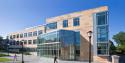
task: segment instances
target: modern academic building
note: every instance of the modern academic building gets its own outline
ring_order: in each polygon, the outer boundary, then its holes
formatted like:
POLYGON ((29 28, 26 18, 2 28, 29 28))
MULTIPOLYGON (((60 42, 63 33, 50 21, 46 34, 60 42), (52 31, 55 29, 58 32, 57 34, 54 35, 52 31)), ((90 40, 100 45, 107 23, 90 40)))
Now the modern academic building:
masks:
MULTIPOLYGON (((26 32, 28 34, 28 37, 24 38, 17 38, 17 40, 23 40, 21 39, 28 41, 26 45, 28 47, 37 47, 37 55, 43 57, 53 57, 57 56, 59 59, 68 60, 73 60, 88 61, 89 59, 89 44, 90 44, 88 35, 87 34, 88 31, 92 31, 92 35, 91 46, 92 47, 91 54, 92 61, 103 63, 107 63, 109 54, 109 31, 108 14, 108 8, 107 6, 104 6, 100 7, 87 10, 85 10, 68 14, 63 15, 55 17, 49 18, 46 19, 46 24, 44 25, 40 28, 34 30, 42 30, 43 33, 34 36, 34 33, 36 32, 30 31, 26 32), (37 45, 36 42, 34 46, 33 41, 31 45, 30 39, 32 42, 34 38, 33 37, 35 37, 36 40, 37 38, 37 45), (31 33, 33 36, 29 37, 31 33)), ((23 34, 24 34, 23 36, 25 36, 25 34, 25 32, 20 32, 23 34)), ((15 34, 14 32, 14 35, 10 33, 10 38, 11 36, 11 35, 14 36, 15 34)), ((21 34, 19 33, 17 33, 16 35, 18 36, 17 34, 21 34)), ((25 42, 24 43, 25 45, 25 42)))
POLYGON ((88 61, 89 59, 89 39, 87 35, 88 30, 93 32, 92 36, 92 40, 91 44, 92 48, 91 47, 92 51, 91 53, 93 61, 101 61, 105 63, 106 63, 107 60, 108 62, 109 48, 108 44, 109 40, 108 35, 109 32, 108 27, 109 29, 108 20, 108 10, 107 6, 103 6, 103 7, 96 8, 72 13, 59 16, 46 19, 45 32, 47 32, 38 36, 38 51, 37 49, 38 56, 53 57, 56 55, 57 56, 61 59, 68 60, 75 60, 88 61))

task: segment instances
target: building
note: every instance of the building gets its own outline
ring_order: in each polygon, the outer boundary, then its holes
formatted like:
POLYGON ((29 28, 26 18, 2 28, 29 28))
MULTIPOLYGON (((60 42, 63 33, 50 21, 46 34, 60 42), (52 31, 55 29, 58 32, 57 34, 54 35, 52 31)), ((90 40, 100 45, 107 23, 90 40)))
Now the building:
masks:
POLYGON ((24 43, 26 47, 36 48, 37 46, 37 54, 38 56, 53 57, 56 55, 57 56, 61 59, 68 60, 73 60, 88 61, 89 59, 89 39, 87 35, 88 30, 93 32, 92 37, 91 46, 92 46, 91 50, 92 49, 91 55, 92 61, 96 62, 105 63, 108 61, 109 51, 109 31, 108 14, 108 8, 107 6, 103 6, 101 7, 95 8, 87 10, 85 10, 68 14, 63 15, 55 17, 49 18, 46 19, 46 23, 43 27, 42 25, 39 29, 39 27, 34 30, 34 28, 28 29, 18 33, 13 33, 9 35, 10 37, 18 41, 25 40, 24 43), (39 35, 34 34, 36 30, 42 30, 43 32, 44 33, 39 35), (34 39, 38 39, 37 44, 31 44, 34 39), (36 36, 32 36, 32 32, 34 35, 36 36), (28 37, 24 37, 27 36, 28 34, 28 37), (19 37, 20 35, 20 38, 16 38, 19 37), (27 41, 29 42, 26 42, 27 41))
POLYGON ((96 62, 106 63, 108 60, 109 51, 109 47, 108 43, 109 41, 108 34, 109 32, 108 27, 109 29, 108 20, 108 7, 106 6, 102 6, 102 7, 86 10, 78 12, 76 12, 59 16, 46 19, 46 23, 45 28, 46 33, 39 35, 38 40, 38 56, 54 57, 55 55, 59 57, 60 59, 71 60, 75 60, 88 61, 89 59, 89 39, 87 35, 88 30, 93 32, 91 46, 92 46, 91 50, 92 48, 91 56, 92 54, 92 60, 96 62))
MULTIPOLYGON (((40 25, 39 26, 29 27, 31 28, 26 28, 23 30, 16 32, 15 32, 8 34, 9 40, 12 41, 12 40, 17 42, 16 43, 15 45, 22 45, 21 44, 22 41, 25 48, 26 49, 28 50, 26 51, 32 52, 32 54, 36 55, 37 41, 37 36, 45 32, 42 30, 44 30, 44 26, 40 25)), ((16 47, 17 46, 15 46, 15 47, 16 47)), ((12 48, 12 47, 11 46, 11 48, 12 48)))

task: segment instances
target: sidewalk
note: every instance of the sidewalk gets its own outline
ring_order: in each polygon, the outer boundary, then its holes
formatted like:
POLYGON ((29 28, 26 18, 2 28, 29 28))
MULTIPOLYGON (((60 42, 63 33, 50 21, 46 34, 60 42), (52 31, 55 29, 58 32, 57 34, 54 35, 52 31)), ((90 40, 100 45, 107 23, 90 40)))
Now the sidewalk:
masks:
MULTIPOLYGON (((53 58, 39 57, 31 55, 24 55, 24 63, 54 63, 54 59, 53 58)), ((70 61, 58 60, 58 63, 87 63, 89 62, 77 61, 70 61)), ((17 59, 19 61, 14 62, 17 63, 21 63, 22 59, 22 58, 21 54, 16 55, 18 56, 17 59)), ((4 57, 6 58, 13 59, 13 56, 8 56, 10 57, 4 57)), ((13 61, 9 61, 11 62, 0 62, 1 63, 13 63, 13 61)), ((11 53, 11 55, 12 55, 12 54, 11 53)), ((92 63, 93 63, 93 62, 92 61, 92 63)))

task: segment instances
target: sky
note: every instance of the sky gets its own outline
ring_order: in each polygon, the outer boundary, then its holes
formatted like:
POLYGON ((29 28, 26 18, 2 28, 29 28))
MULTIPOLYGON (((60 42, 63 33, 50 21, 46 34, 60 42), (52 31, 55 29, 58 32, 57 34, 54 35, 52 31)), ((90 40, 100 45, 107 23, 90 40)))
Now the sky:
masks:
POLYGON ((125 0, 0 0, 0 35, 4 36, 5 38, 6 34, 17 31, 19 31, 25 28, 34 26, 41 25, 45 23, 45 19, 48 18, 61 15, 78 11, 94 8, 102 6, 108 6, 109 8, 109 35, 111 40, 112 38, 112 36, 120 31, 125 31, 125 3, 124 5, 125 0))

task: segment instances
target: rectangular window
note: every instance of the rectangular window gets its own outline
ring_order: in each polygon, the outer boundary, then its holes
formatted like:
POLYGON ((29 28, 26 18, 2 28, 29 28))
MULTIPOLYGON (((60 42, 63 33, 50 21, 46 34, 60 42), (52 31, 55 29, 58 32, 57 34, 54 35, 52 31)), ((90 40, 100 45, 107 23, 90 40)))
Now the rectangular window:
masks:
POLYGON ((108 31, 108 26, 98 26, 97 29, 97 33, 107 33, 108 31))
POLYGON ((97 29, 97 42, 108 42, 108 27, 106 26, 98 26, 97 29))
POLYGON ((10 35, 10 39, 13 39, 12 36, 13 35, 10 35))
POLYGON ((13 38, 16 38, 16 35, 13 35, 13 38))
POLYGON ((107 12, 100 12, 102 13, 97 13, 96 16, 97 21, 97 25, 103 25, 107 24, 107 12))
POLYGON ((80 25, 79 21, 80 21, 79 17, 75 18, 73 20, 73 26, 79 26, 80 25))
POLYGON ((46 30, 52 29, 56 29, 57 27, 57 22, 53 22, 55 23, 50 23, 46 25, 46 30))
POLYGON ((16 38, 19 38, 19 34, 15 35, 18 37, 16 38))
POLYGON ((24 44, 26 45, 27 44, 27 40, 24 40, 24 44))
POLYGON ((20 38, 23 38, 23 34, 20 34, 20 38))
POLYGON ((32 44, 32 40, 28 40, 28 44, 32 44))
POLYGON ((108 34, 106 33, 102 34, 97 34, 97 41, 100 42, 107 42, 108 40, 108 34))
POLYGON ((36 44, 37 42, 36 38, 34 41, 33 39, 33 44, 36 44))
POLYGON ((27 33, 24 33, 24 37, 27 37, 27 33))
POLYGON ((34 31, 33 34, 33 36, 37 36, 37 31, 34 31))
POLYGON ((103 55, 108 54, 108 43, 98 43, 97 46, 97 53, 103 55))
POLYGON ((38 32, 38 36, 39 35, 43 33, 42 30, 39 30, 38 32))
POLYGON ((68 20, 64 20, 63 23, 63 27, 68 27, 68 20))
POLYGON ((32 32, 29 32, 28 35, 28 37, 32 37, 32 32))

